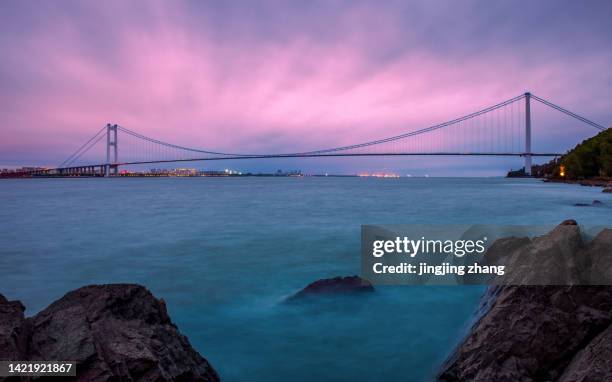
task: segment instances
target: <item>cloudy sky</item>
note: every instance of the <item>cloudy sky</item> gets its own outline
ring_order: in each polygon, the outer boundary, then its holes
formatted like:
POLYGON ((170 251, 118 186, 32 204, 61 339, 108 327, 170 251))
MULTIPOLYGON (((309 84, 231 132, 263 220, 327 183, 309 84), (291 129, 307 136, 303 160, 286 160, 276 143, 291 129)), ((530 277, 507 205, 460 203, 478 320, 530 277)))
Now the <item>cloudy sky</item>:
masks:
MULTIPOLYGON (((274 152, 303 151, 385 137, 442 122, 520 94, 529 90, 607 126, 612 124, 612 41, 609 34, 612 2, 606 1, 266 1, 38 1, 4 0, 0 2, 0 165, 52 165, 60 162, 106 123, 112 121, 154 138, 192 147, 231 152, 274 152)), ((346 160, 320 159, 240 163, 241 169, 262 170, 279 167, 348 172, 377 170, 445 175, 450 171, 493 175, 520 164, 520 159, 401 159, 361 159, 346 160)), ((560 123, 547 122, 537 126, 540 136, 559 134, 560 123)), ((587 136, 596 132, 581 126, 587 136)))

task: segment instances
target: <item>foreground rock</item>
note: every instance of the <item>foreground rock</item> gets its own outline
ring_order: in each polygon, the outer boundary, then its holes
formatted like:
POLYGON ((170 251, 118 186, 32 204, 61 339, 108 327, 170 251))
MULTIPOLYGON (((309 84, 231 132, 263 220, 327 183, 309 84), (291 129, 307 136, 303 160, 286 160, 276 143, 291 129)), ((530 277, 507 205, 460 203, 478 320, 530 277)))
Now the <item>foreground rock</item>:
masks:
POLYGON ((589 244, 582 255, 590 260, 590 265, 587 275, 582 277, 594 285, 610 285, 610 273, 612 270, 612 229, 604 229, 589 244))
POLYGON ((25 359, 28 345, 29 326, 24 316, 24 306, 18 301, 8 301, 4 296, 0 295, 0 360, 20 360, 25 359))
MULTIPOLYGON (((603 381, 612 380, 612 286, 526 286, 492 286, 486 291, 479 317, 468 335, 446 362, 438 376, 440 381, 603 381)), ((534 261, 546 263, 552 269, 563 263, 566 271, 540 275, 546 282, 554 282, 561 273, 571 281, 597 280, 602 270, 610 270, 612 251, 612 230, 604 230, 588 244, 582 243, 575 221, 567 221, 547 235, 524 244, 517 249, 505 242, 503 248, 513 248, 513 253, 509 254, 510 261, 526 254, 534 261)), ((538 275, 529 274, 529 262, 524 262, 525 267, 521 281, 528 283, 539 280, 538 275)))
POLYGON ((507 286, 496 287, 495 300, 489 310, 475 325, 468 336, 453 355, 447 362, 439 376, 441 381, 557 381, 568 364, 590 341, 609 327, 612 320, 612 287, 577 287, 535 286, 507 286))
POLYGON ((559 382, 596 381, 608 381, 612 380, 612 326, 608 326, 608 328, 594 339, 582 350, 574 357, 559 379, 559 382))
POLYGON ((45 360, 77 360, 77 381, 219 381, 218 377, 211 365, 192 348, 187 338, 180 333, 169 317, 163 300, 157 300, 145 287, 128 284, 86 286, 69 293, 32 318, 26 319, 29 328, 27 356, 18 359, 45 360))
POLYGON ((358 276, 352 276, 342 277, 338 276, 338 277, 327 279, 323 279, 313 282, 297 293, 287 299, 287 301, 293 301, 309 297, 324 295, 347 294, 351 294, 369 292, 373 292, 374 288, 370 282, 358 276))
POLYGON ((566 220, 560 224, 547 234, 533 239, 512 237, 499 240, 504 246, 497 245, 497 240, 486 253, 485 258, 489 262, 506 266, 506 274, 493 282, 506 285, 572 285, 589 283, 585 278, 590 271, 590 264, 587 260, 587 256, 580 255, 580 251, 585 249, 580 229, 575 220, 566 220))

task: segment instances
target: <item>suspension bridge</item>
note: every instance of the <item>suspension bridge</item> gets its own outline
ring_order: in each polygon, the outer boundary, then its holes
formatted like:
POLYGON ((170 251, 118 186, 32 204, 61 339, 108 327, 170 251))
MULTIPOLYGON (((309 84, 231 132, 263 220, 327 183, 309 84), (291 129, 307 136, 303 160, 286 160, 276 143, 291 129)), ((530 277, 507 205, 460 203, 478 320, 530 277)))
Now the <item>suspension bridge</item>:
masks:
POLYGON ((606 130, 603 126, 542 98, 528 92, 521 95, 452 120, 428 127, 381 139, 349 145, 302 152, 272 153, 228 153, 183 146, 154 139, 117 124, 107 124, 55 168, 30 170, 27 175, 58 176, 115 176, 119 174, 119 167, 123 166, 177 162, 285 158, 395 156, 512 156, 524 158, 525 175, 531 175, 532 157, 558 157, 562 152, 538 152, 532 150, 532 102, 537 102, 597 130, 606 130))

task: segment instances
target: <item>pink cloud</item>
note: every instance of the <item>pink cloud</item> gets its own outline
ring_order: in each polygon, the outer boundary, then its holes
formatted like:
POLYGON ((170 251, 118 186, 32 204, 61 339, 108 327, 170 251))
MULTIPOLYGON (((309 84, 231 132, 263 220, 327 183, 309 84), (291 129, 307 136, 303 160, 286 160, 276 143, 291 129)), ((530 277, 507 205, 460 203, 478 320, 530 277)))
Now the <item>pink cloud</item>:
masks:
POLYGON ((307 35, 295 36, 282 41, 218 40, 205 28, 203 34, 186 27, 180 11, 165 19, 157 19, 153 29, 133 26, 130 19, 117 23, 113 48, 108 51, 98 51, 82 38, 79 29, 68 26, 54 27, 53 33, 33 33, 19 46, 9 47, 13 72, 23 86, 0 93, 0 100, 5 105, 0 112, 5 127, 0 134, 0 147, 8 152, 45 150, 55 159, 71 151, 107 122, 115 122, 146 135, 177 144, 219 151, 258 152, 308 150, 353 143, 399 134, 448 120, 529 90, 568 106, 580 105, 586 115, 609 113, 612 90, 601 81, 610 81, 609 69, 612 59, 609 52, 563 59, 552 54, 535 61, 527 60, 523 53, 501 48, 460 56, 444 53, 423 45, 408 49, 388 60, 372 59, 372 49, 381 36, 386 43, 402 41, 395 16, 358 6, 338 22, 345 35, 340 39, 322 41, 307 35), (368 35, 355 20, 382 25, 380 30, 368 35), (607 95, 596 102, 589 102, 592 94, 607 95))

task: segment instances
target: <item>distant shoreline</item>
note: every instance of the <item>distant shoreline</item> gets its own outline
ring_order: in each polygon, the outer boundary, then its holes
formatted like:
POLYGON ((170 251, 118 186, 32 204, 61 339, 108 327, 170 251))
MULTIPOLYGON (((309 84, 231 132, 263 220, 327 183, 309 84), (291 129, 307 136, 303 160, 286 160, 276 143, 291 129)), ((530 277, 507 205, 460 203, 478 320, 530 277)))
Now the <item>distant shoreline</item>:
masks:
MULTIPOLYGON (((345 177, 355 178, 364 177, 366 176, 354 175, 330 174, 298 175, 286 175, 264 174, 221 175, 157 175, 148 174, 150 175, 138 174, 130 174, 126 175, 112 176, 108 178, 189 178, 258 178, 256 177, 265 178, 291 178, 314 177, 345 177)), ((76 179, 81 178, 85 179, 100 178, 106 178, 103 176, 79 175, 75 176, 49 176, 39 175, 37 176, 8 176, 0 177, 0 179, 76 179)))
POLYGON ((597 187, 609 187, 612 183, 612 179, 599 178, 595 179, 571 180, 566 179, 544 178, 537 178, 547 183, 559 183, 574 184, 578 184, 582 186, 597 187))

